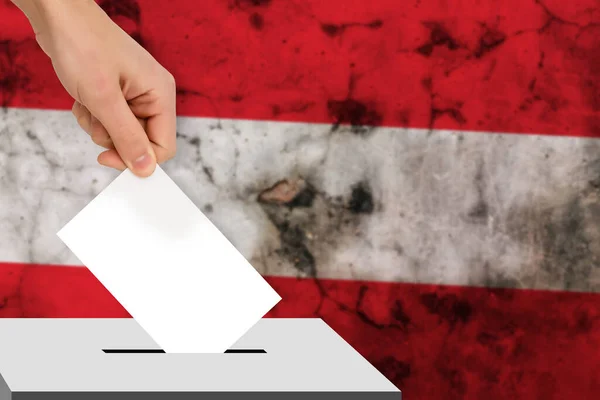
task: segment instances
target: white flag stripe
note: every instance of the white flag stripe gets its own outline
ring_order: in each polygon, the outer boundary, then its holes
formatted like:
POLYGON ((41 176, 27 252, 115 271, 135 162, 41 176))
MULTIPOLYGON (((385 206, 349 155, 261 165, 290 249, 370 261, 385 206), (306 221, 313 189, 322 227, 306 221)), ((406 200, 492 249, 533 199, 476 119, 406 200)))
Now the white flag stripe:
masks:
MULTIPOLYGON (((597 292, 600 287, 600 228, 597 223, 600 210, 600 141, 582 138, 381 128, 361 134, 341 127, 332 133, 331 125, 194 118, 179 118, 178 156, 164 166, 165 171, 262 274, 287 276, 315 274, 320 277, 527 288, 543 288, 597 292), (299 208, 271 204, 274 199, 280 201, 300 191, 299 208), (267 203, 256 201, 259 195, 282 179, 288 179, 288 185, 263 196, 267 203)), ((69 112, 9 109, 0 118, 0 222, 0 261, 80 265, 54 234, 118 175, 94 163, 99 150, 79 128, 69 112)))

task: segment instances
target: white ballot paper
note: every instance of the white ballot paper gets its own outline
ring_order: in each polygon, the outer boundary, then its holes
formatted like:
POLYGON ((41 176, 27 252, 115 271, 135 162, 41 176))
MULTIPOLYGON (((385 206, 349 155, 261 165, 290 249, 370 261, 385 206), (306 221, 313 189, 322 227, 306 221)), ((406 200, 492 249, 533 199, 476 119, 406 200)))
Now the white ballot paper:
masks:
POLYGON ((127 169, 92 201, 57 234, 60 238, 80 260, 99 280, 166 353, 223 353, 282 299, 241 254, 177 186, 159 166, 150 178, 138 178, 127 169))

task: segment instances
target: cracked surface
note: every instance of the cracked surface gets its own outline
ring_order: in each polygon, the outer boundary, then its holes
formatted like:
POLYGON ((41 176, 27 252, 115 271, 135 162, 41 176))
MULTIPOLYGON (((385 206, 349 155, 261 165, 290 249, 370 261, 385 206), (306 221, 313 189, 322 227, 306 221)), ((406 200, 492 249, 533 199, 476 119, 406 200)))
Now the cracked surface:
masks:
MULTIPOLYGON (((600 143, 596 139, 459 132, 395 128, 378 128, 367 135, 354 133, 354 127, 273 122, 179 118, 178 157, 163 166, 167 172, 261 273, 268 275, 467 285, 493 287, 549 289, 600 292, 600 232, 597 223, 600 213, 600 143)), ((97 149, 77 127, 70 113, 7 109, 0 120, 0 179, 3 189, 0 199, 0 218, 8 229, 1 234, 0 257, 5 261, 79 265, 54 234, 117 175, 94 164, 97 149)))
MULTIPOLYGON (((206 0, 200 13, 195 1, 175 0, 157 7, 155 0, 101 1, 111 16, 161 61, 178 79, 179 114, 209 119, 179 118, 178 155, 164 169, 281 294, 285 301, 273 311, 272 316, 322 317, 411 398, 449 398, 592 398, 598 390, 600 367, 594 353, 600 343, 598 296, 599 289, 600 143, 591 137, 600 137, 600 6, 597 0, 419 1, 364 1, 340 6, 338 1, 206 0), (527 289, 551 289, 563 292, 532 292, 527 289)), ((96 149, 67 112, 2 109, 0 119, 0 261, 79 265, 54 234, 117 174, 95 165, 96 149)), ((127 316, 124 312, 83 268, 46 267, 5 265, 0 281, 0 316, 127 316)), ((0 1, 0 103, 5 107, 70 109, 71 104, 20 17, 0 1)))
MULTIPOLYGON (((104 1, 100 2, 116 21, 175 75, 179 86, 179 108, 180 114, 240 118, 395 126, 588 136, 598 136, 600 122, 598 93, 600 62, 595 49, 600 26, 597 0, 578 0, 566 3, 555 0, 511 0, 502 2, 463 0, 408 1, 399 6, 392 0, 353 3, 350 7, 340 7, 337 2, 305 1, 205 1, 200 15, 192 1, 180 0, 170 1, 167 12, 150 0, 104 1)), ((26 28, 26 22, 6 5, 2 5, 8 29, 0 29, 0 77, 3 105, 43 106, 52 98, 53 107, 69 107, 70 102, 26 28)))

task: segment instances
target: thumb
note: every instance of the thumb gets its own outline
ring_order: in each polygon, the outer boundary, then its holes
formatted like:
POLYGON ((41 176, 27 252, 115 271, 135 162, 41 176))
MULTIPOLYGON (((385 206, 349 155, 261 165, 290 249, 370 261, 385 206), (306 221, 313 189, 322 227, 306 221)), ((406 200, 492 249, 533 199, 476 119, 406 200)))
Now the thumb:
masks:
POLYGON ((97 101, 93 101, 89 106, 90 111, 101 123, 107 131, 112 141, 117 152, 127 167, 136 175, 142 177, 147 177, 153 174, 156 167, 156 157, 149 140, 148 136, 129 106, 123 95, 119 89, 97 101))

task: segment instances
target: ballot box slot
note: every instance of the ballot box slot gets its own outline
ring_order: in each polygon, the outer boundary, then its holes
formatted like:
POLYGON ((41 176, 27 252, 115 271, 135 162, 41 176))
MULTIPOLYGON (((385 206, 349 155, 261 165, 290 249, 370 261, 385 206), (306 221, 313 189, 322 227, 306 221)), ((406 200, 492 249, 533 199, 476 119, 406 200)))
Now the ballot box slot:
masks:
MULTIPOLYGON (((164 350, 160 349, 103 349, 102 351, 106 354, 165 354, 164 350)), ((266 351, 263 349, 229 349, 224 352, 227 354, 266 354, 266 351)))

